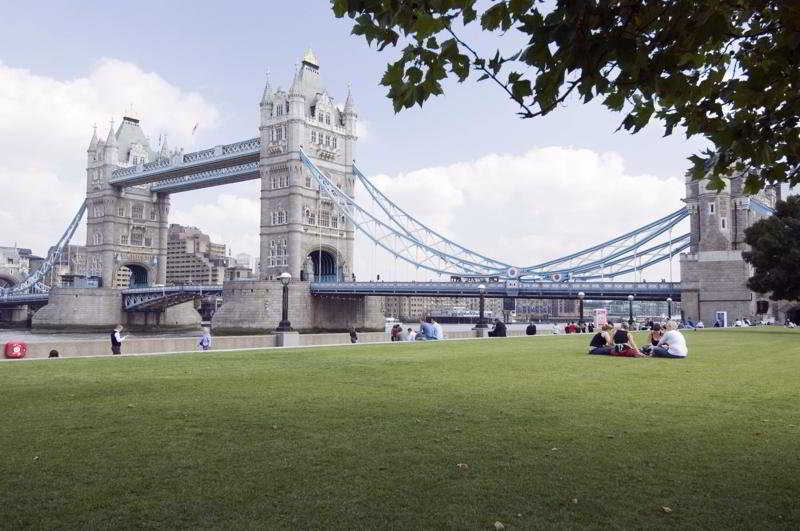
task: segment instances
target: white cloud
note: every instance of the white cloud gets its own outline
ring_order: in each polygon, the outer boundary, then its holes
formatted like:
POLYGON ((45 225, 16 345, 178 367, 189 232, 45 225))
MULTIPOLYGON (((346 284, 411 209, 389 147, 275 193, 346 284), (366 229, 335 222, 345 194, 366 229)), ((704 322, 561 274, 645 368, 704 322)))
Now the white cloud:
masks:
MULTIPOLYGON (((157 74, 145 72, 136 65, 115 59, 101 59, 86 76, 68 80, 59 80, 0 64, 0 195, 4 200, 0 205, 0 245, 16 242, 43 254, 59 237, 84 198, 86 152, 94 124, 98 124, 98 135, 105 138, 112 116, 119 122, 120 115, 131 107, 150 135, 167 134, 171 145, 191 145, 193 124, 200 122, 208 129, 214 128, 219 112, 200 95, 173 85, 157 74)), ((79 233, 74 243, 83 243, 83 235, 79 233)))
MULTIPOLYGON (((610 239, 661 217, 682 207, 684 183, 681 177, 660 178, 652 175, 629 175, 620 155, 566 147, 544 147, 520 155, 490 154, 473 161, 422 169, 393 177, 378 175, 372 180, 386 195, 422 222, 467 247, 487 256, 513 264, 523 266, 562 256, 610 239)), ((431 276, 396 263, 380 251, 373 254, 372 245, 358 237, 357 254, 367 258, 355 268, 361 278, 373 278, 377 272, 384 278, 426 279, 431 276)), ((643 276, 655 280, 666 275, 667 265, 643 276)), ((369 208, 369 202, 361 201, 369 208)))

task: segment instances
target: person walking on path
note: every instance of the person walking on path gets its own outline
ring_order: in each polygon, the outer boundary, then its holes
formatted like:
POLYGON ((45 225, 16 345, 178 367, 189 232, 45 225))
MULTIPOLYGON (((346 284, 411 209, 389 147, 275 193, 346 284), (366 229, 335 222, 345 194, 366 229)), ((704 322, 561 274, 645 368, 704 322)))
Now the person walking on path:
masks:
POLYGON ((123 325, 117 325, 111 335, 111 339, 112 355, 121 355, 121 349, 122 343, 128 336, 122 336, 121 333, 123 329, 123 325))
POLYGON ((206 351, 210 349, 212 344, 211 335, 210 331, 208 327, 203 327, 203 334, 198 342, 198 346, 201 350, 206 351))
POLYGON ((358 342, 358 338, 356 330, 354 327, 351 327, 349 334, 350 336, 350 342, 354 344, 358 342))
POLYGON ((527 325, 526 331, 526 335, 536 335, 537 331, 536 325, 535 325, 532 320, 528 326, 527 325))

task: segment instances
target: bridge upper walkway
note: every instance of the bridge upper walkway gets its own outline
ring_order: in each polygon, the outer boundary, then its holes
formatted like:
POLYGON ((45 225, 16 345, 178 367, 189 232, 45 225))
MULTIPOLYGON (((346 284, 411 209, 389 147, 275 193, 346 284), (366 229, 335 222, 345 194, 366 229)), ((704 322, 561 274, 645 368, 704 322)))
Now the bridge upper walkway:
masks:
POLYGON ((185 191, 252 179, 259 178, 258 167, 260 158, 261 140, 257 137, 246 140, 185 154, 178 154, 171 158, 164 158, 140 165, 115 170, 109 182, 112 186, 125 187, 153 184, 152 191, 167 193, 185 191))

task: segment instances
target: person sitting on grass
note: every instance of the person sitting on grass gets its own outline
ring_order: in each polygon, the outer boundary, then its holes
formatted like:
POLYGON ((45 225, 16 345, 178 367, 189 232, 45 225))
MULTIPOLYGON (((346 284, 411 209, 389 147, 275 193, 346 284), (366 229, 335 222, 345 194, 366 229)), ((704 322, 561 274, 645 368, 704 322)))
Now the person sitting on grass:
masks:
POLYGON ((489 337, 507 337, 507 329, 505 324, 499 319, 495 319, 494 326, 493 330, 489 331, 488 334, 489 337))
POLYGON ((419 332, 417 336, 417 340, 436 340, 436 332, 434 327, 432 323, 432 318, 428 317, 427 319, 421 321, 419 332))
POLYGON ((615 353, 613 355, 625 357, 638 357, 643 354, 637 348, 634 338, 630 333, 630 325, 627 323, 622 323, 620 329, 616 330, 612 338, 614 343, 615 353))
POLYGON ((648 335, 648 344, 643 346, 640 350, 643 354, 650 355, 653 347, 657 346, 660 340, 664 333, 663 329, 659 323, 653 323, 648 335))
POLYGON ((610 331, 613 330, 613 326, 606 324, 601 326, 600 331, 595 334, 590 341, 588 354, 605 355, 612 355, 613 351, 614 351, 612 339, 610 335, 610 331))
POLYGON ((653 347, 651 356, 655 357, 670 358, 685 358, 688 354, 688 350, 684 336, 677 329, 678 327, 675 321, 671 320, 667 322, 665 327, 666 331, 659 341, 657 346, 653 347))

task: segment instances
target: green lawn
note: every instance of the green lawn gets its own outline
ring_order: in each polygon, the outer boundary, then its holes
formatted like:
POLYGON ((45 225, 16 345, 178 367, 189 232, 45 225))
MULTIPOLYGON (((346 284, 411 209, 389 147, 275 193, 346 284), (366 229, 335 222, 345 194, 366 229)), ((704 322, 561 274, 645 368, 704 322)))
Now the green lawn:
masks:
POLYGON ((1 528, 196 527, 257 528, 493 528, 498 520, 508 528, 554 527, 798 528, 800 520, 800 332, 762 329, 686 332, 691 355, 687 360, 627 359, 584 355, 588 337, 539 337, 231 353, 10 362, 0 364, 2 419, 0 426, 0 524, 1 528))

